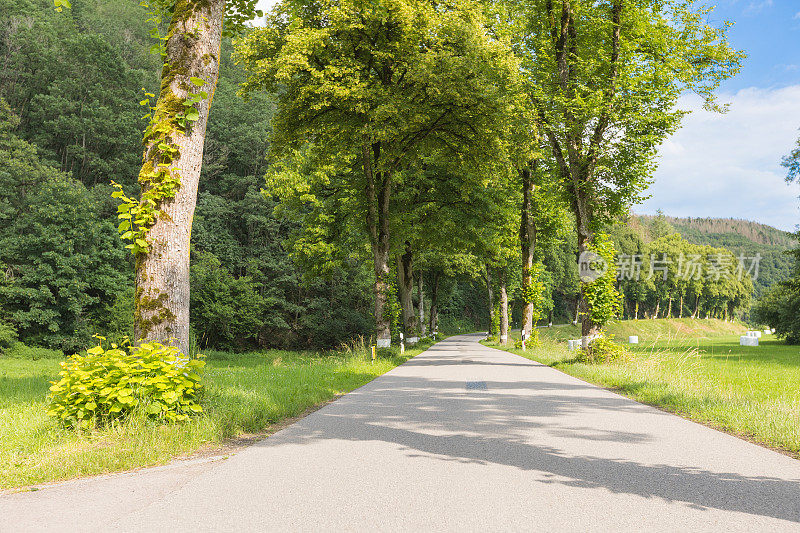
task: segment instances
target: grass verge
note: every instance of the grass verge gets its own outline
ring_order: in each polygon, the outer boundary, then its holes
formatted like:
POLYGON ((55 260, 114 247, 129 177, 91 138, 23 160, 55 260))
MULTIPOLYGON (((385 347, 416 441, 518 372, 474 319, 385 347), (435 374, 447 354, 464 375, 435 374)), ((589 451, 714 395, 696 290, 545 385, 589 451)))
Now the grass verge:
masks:
POLYGON ((114 427, 87 432, 65 429, 45 413, 49 381, 55 379, 59 370, 59 358, 34 360, 0 356, 0 490, 162 464, 240 435, 259 432, 361 386, 423 351, 433 343, 424 341, 401 356, 397 349, 382 351, 374 364, 364 349, 325 353, 295 352, 273 350, 243 355, 209 351, 204 382, 207 388, 204 404, 206 413, 184 424, 158 424, 142 419, 133 419, 114 427))
MULTIPOLYGON (((622 338, 622 334, 640 334, 639 346, 626 346, 631 352, 624 360, 614 363, 590 364, 577 361, 574 352, 567 351, 564 338, 576 338, 576 331, 571 331, 570 327, 541 329, 542 346, 523 351, 489 342, 487 344, 543 363, 586 381, 607 387, 643 403, 650 404, 767 446, 789 452, 797 458, 800 453, 800 347, 786 345, 766 335, 758 347, 739 347, 739 337, 730 330, 743 327, 717 321, 696 320, 696 324, 686 323, 684 318, 678 325, 649 320, 619 322, 608 328, 622 338)), ((510 347, 518 337, 513 337, 510 347)))

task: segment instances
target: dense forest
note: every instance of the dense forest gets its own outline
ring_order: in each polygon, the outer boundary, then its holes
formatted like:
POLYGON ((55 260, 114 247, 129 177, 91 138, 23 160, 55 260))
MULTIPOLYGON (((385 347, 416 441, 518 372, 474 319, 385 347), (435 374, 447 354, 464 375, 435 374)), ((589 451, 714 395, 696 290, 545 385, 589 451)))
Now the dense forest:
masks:
MULTIPOLYGON (((114 339, 132 334, 134 297, 133 259, 116 233, 117 203, 112 197, 112 181, 121 185, 128 196, 138 197, 145 109, 136 97, 157 90, 160 60, 152 54, 151 30, 140 7, 126 0, 89 0, 56 14, 49 0, 0 0, 0 277, 0 320, 26 343, 72 352, 88 347, 95 332, 114 339)), ((368 229, 344 210, 331 212, 330 205, 342 205, 345 187, 328 184, 317 191, 317 205, 284 192, 285 177, 270 162, 277 103, 286 96, 272 88, 253 85, 246 52, 232 60, 233 42, 225 37, 213 108, 208 122, 198 200, 191 233, 191 317, 194 339, 198 346, 232 349, 263 347, 331 347, 374 332, 373 279, 368 229), (239 94, 244 83, 247 100, 239 94)), ((512 325, 519 325, 530 298, 522 292, 525 257, 493 257, 481 240, 482 217, 502 217, 504 208, 485 185, 471 197, 440 177, 454 171, 443 160, 426 162, 421 185, 397 199, 394 209, 404 213, 406 248, 417 247, 413 272, 401 253, 390 262, 394 299, 390 306, 422 314, 421 324, 444 331, 498 328, 500 298, 509 298, 512 325), (430 200, 436 197, 441 220, 431 221, 430 200), (460 251, 443 258, 440 249, 449 246, 460 251), (456 213, 444 223, 448 209, 456 213)), ((618 279, 625 316, 715 316, 728 318, 747 312, 752 295, 787 277, 792 262, 781 253, 792 243, 786 234, 752 223, 713 219, 629 218, 607 219, 598 230, 609 234, 618 254, 649 256, 684 248, 687 256, 698 255, 707 267, 712 257, 724 256, 734 269, 738 254, 763 256, 758 278, 729 276, 683 283, 680 271, 664 269, 664 281, 618 279)), ((562 206, 549 206, 542 196, 530 200, 545 214, 530 227, 544 235, 531 251, 530 264, 540 265, 542 323, 576 320, 580 288, 575 250, 586 245, 574 216, 562 206), (557 230, 540 231, 536 224, 559 226, 557 230)), ((508 233, 514 238, 520 229, 512 224, 508 233)))

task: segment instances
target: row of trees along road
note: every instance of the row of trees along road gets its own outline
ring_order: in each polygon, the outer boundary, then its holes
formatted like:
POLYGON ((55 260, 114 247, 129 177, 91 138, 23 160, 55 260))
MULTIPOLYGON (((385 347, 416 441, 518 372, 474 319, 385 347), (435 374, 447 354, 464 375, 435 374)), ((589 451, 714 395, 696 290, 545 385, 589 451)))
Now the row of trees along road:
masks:
MULTIPOLYGON (((721 81, 737 72, 742 54, 732 49, 726 39, 727 24, 717 29, 707 22, 709 10, 681 0, 542 0, 491 2, 433 2, 428 0, 334 1, 284 0, 266 17, 266 27, 246 30, 238 41, 236 58, 249 72, 241 90, 245 96, 264 90, 275 91, 277 102, 267 191, 282 198, 287 215, 302 217, 303 225, 291 241, 297 260, 309 260, 321 268, 346 260, 353 247, 369 246, 373 260, 377 343, 388 344, 393 317, 391 263, 397 262, 405 333, 417 331, 410 295, 416 268, 434 273, 452 269, 483 271, 488 280, 501 279, 500 315, 507 318, 507 283, 518 283, 526 306, 522 323, 527 331, 540 313, 544 283, 557 275, 541 263, 542 250, 562 238, 571 218, 577 230, 577 252, 606 246, 597 230, 639 200, 651 178, 657 146, 679 125, 678 95, 687 89, 697 92, 714 109, 713 91, 721 81)), ((136 339, 175 341, 186 353, 189 339, 189 242, 207 123, 218 74, 223 17, 230 32, 256 14, 252 0, 162 0, 154 6, 153 15, 171 18, 161 51, 164 61, 160 90, 145 135, 145 159, 140 175, 141 199, 128 198, 120 191, 123 233, 136 257, 136 339)), ((581 283, 583 331, 588 336, 598 328, 591 283, 581 283)))

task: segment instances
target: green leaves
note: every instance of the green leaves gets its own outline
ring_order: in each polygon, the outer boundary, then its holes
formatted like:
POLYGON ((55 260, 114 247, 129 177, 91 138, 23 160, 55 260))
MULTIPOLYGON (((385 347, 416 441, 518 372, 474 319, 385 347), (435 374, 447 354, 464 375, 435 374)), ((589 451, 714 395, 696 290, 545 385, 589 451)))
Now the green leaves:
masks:
POLYGON ((63 8, 71 9, 71 3, 67 0, 54 0, 54 6, 55 11, 60 12, 62 12, 63 8))
POLYGON ((129 416, 137 410, 152 418, 172 422, 187 420, 192 415, 204 412, 199 402, 203 390, 199 373, 204 366, 204 362, 197 360, 186 361, 177 348, 151 343, 133 347, 121 348, 113 344, 111 349, 106 350, 101 346, 95 346, 82 355, 76 354, 63 363, 58 382, 52 382, 48 415, 59 418, 67 427, 90 428, 129 416))

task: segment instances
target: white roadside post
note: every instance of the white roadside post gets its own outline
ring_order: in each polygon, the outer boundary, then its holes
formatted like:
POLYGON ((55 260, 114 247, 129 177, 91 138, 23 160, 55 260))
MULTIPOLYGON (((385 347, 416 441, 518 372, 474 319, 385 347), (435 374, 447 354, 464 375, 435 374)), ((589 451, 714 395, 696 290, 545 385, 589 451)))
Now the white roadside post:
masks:
POLYGON ((526 349, 526 335, 524 329, 521 331, 522 349, 524 352, 526 349))
POLYGON ((629 344, 638 344, 639 342, 639 340, 638 336, 629 336, 628 339, 629 344))
POLYGON ((401 355, 404 354, 405 349, 404 340, 404 335, 401 331, 399 335, 400 341, 400 351, 401 355))

